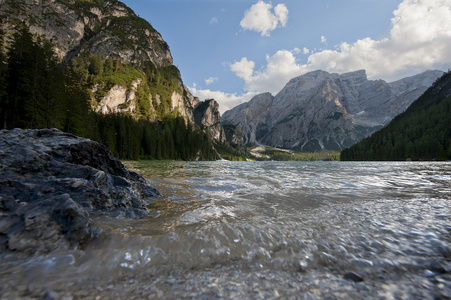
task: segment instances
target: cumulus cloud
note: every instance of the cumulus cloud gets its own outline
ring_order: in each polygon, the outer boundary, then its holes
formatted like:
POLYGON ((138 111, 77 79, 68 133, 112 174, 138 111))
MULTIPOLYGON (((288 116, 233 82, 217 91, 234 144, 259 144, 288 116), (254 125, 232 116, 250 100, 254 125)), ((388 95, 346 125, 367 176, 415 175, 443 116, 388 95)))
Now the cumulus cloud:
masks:
POLYGON ((250 79, 253 75, 255 64, 253 61, 249 61, 246 57, 244 57, 238 62, 233 63, 230 67, 231 71, 233 72, 239 77, 245 80, 246 81, 250 79))
POLYGON ((209 77, 211 78, 205 79, 205 83, 207 86, 217 81, 218 81, 218 77, 209 77))
POLYGON ((197 96, 202 101, 208 99, 214 99, 218 102, 219 106, 219 110, 221 114, 230 109, 244 102, 252 100, 250 99, 258 93, 252 92, 248 92, 241 95, 238 95, 234 93, 227 93, 219 91, 213 91, 209 89, 199 89, 196 84, 192 84, 194 86, 188 88, 192 94, 197 96))
POLYGON ((322 43, 326 43, 327 41, 326 37, 325 36, 321 36, 321 41, 322 43))
POLYGON ((253 31, 260 32, 262 36, 270 36, 270 32, 274 30, 278 27, 285 27, 287 23, 289 10, 287 8, 284 4, 279 4, 274 7, 274 10, 271 3, 266 3, 262 0, 259 0, 256 4, 252 5, 250 9, 246 10, 243 18, 240 23, 240 26, 245 30, 249 30, 253 31))
POLYGON ((288 81, 290 79, 300 74, 304 69, 302 66, 297 64, 296 61, 295 54, 299 53, 299 49, 295 48, 293 51, 283 50, 277 51, 273 56, 267 55, 266 58, 266 66, 264 69, 255 71, 255 63, 249 60, 245 57, 231 65, 230 68, 236 75, 245 81, 245 88, 247 91, 266 92, 277 93, 288 81))
MULTIPOLYGON (((230 69, 245 81, 245 90, 252 91, 277 93, 292 78, 310 71, 321 69, 330 72, 342 73, 365 68, 370 79, 381 79, 392 81, 403 77, 410 76, 428 69, 437 69, 446 70, 451 67, 450 55, 451 51, 451 0, 404 0, 393 13, 392 27, 387 37, 379 39, 365 38, 358 40, 353 43, 343 42, 334 49, 314 52, 306 48, 303 49, 303 54, 310 54, 305 64, 299 64, 296 60, 297 51, 280 50, 271 56, 266 55, 266 67, 256 68, 255 63, 245 57, 231 65, 230 69)), ((321 39, 325 44, 326 38, 322 35, 321 39)))
POLYGON ((307 63, 308 69, 324 69, 330 71, 343 72, 358 69, 366 69, 370 78, 381 78, 389 80, 395 79, 428 69, 448 69, 451 63, 449 53, 451 53, 451 0, 404 0, 395 11, 389 37, 377 40, 366 38, 357 41, 352 44, 345 42, 341 43, 335 50, 327 50, 312 54, 309 58, 307 63))
MULTIPOLYGON (((304 47, 300 53, 298 48, 291 50, 280 50, 273 54, 266 56, 266 62, 264 66, 258 66, 250 59, 244 57, 230 65, 230 70, 245 82, 244 88, 246 92, 241 95, 227 93, 205 89, 199 89, 195 86, 190 88, 193 94, 202 99, 214 98, 220 105, 221 113, 251 99, 256 93, 269 92, 276 95, 291 78, 319 69, 331 72, 343 73, 366 68, 369 79, 382 79, 391 81, 418 73, 428 69, 438 69, 446 71, 451 67, 451 21, 451 0, 404 0, 393 13, 392 26, 386 37, 378 39, 366 37, 353 42, 342 42, 333 49, 316 51, 304 47), (301 63, 295 58, 298 53, 309 55, 306 62, 301 63)), ((262 35, 269 34, 273 27, 268 25, 266 29, 259 27, 262 35)), ((256 5, 268 5, 261 0, 256 5)))

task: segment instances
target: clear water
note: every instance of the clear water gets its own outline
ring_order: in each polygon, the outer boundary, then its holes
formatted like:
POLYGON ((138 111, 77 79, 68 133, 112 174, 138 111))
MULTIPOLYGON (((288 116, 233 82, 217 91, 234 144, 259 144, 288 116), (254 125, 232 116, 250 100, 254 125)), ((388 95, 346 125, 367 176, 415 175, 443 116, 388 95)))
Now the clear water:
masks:
POLYGON ((127 168, 139 170, 164 196, 148 204, 149 216, 140 220, 121 220, 98 217, 96 221, 103 231, 101 237, 83 250, 64 251, 18 264, 3 265, 0 283, 6 296, 41 295, 49 292, 61 298, 163 298, 167 299, 184 298, 206 299, 225 298, 256 299, 292 298, 304 299, 430 299, 451 297, 451 162, 357 163, 333 162, 126 162, 127 168))

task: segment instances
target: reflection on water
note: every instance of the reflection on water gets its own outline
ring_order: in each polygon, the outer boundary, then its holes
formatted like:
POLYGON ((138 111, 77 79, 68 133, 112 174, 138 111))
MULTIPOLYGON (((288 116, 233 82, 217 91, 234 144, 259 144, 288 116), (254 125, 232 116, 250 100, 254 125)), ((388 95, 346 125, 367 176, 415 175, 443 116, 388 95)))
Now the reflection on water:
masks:
POLYGON ((137 170, 152 181, 164 196, 148 203, 149 215, 140 220, 97 218, 96 222, 105 232, 86 249, 57 253, 19 265, 6 267, 0 282, 25 289, 50 290, 79 297, 90 296, 129 298, 133 296, 147 298, 273 298, 328 299, 371 298, 391 299, 442 298, 451 297, 451 213, 449 207, 451 196, 451 163, 246 162, 125 162, 128 168, 137 170))

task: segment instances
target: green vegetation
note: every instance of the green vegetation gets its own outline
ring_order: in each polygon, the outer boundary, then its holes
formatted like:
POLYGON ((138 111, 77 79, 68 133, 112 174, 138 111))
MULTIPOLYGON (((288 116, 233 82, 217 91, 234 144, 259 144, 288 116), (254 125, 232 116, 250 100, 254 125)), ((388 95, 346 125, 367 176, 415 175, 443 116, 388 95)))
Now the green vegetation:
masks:
POLYGON ((180 117, 172 118, 168 118, 162 122, 151 122, 142 119, 137 121, 131 117, 123 114, 102 115, 91 113, 91 120, 97 131, 91 133, 88 137, 98 141, 109 147, 115 157, 127 159, 164 160, 168 159, 183 160, 215 160, 219 158, 208 136, 201 131, 185 124, 185 120, 180 117))
POLYGON ((403 113, 394 118, 388 126, 376 132, 370 137, 365 139, 349 148, 342 151, 341 156, 341 160, 404 160, 408 159, 415 160, 451 160, 451 72, 448 72, 440 78, 417 100, 403 113))
MULTIPOLYGON (((157 68, 149 63, 141 68, 128 64, 124 64, 119 60, 109 60, 103 61, 101 57, 84 54, 72 60, 63 68, 57 61, 49 42, 33 38, 26 26, 22 24, 12 36, 7 51, 0 51, 0 129, 23 128, 55 128, 98 141, 108 146, 114 155, 123 159, 150 159, 213 160, 219 158, 211 142, 206 134, 198 129, 186 124, 184 119, 170 111, 171 103, 170 91, 180 89, 178 85, 180 74, 175 67, 157 68), (132 82, 139 78, 143 81, 136 93, 139 113, 132 115, 128 113, 112 115, 101 115, 90 111, 91 101, 98 101, 109 88, 117 84, 130 88, 132 82), (159 104, 154 103, 159 122, 152 118, 149 97, 151 93, 161 95, 159 104), (92 95, 91 88, 97 84, 99 89, 92 95)), ((3 48, 4 35, 0 31, 0 48, 3 48)))
POLYGON ((221 157, 223 159, 231 161, 246 161, 248 157, 248 156, 238 151, 226 144, 216 143, 215 144, 215 149, 217 150, 221 157))

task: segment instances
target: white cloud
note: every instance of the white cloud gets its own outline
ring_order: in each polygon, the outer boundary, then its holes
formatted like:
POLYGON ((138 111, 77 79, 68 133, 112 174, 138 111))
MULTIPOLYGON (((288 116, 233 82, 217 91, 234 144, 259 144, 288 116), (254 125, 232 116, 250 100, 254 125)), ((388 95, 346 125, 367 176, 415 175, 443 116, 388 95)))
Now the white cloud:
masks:
POLYGON ((243 57, 239 62, 236 62, 231 65, 230 68, 232 72, 236 73, 237 76, 245 80, 246 81, 250 79, 252 77, 255 65, 256 64, 252 61, 248 61, 247 57, 243 57))
POLYGON ((359 40, 352 44, 342 42, 336 50, 325 50, 311 55, 306 66, 310 69, 322 69, 337 72, 344 72, 359 69, 366 69, 370 78, 382 78, 388 80, 392 80, 419 72, 428 69, 447 69, 451 64, 451 59, 449 55, 451 51, 451 0, 404 0, 394 12, 389 37, 377 40, 366 38, 359 40))
POLYGON ((219 20, 217 17, 213 17, 211 18, 209 23, 212 24, 216 24, 220 21, 219 20))
POLYGON ((288 18, 288 14, 289 12, 287 8, 284 4, 278 4, 274 9, 275 15, 280 23, 281 26, 284 27, 286 26, 288 18))
POLYGON ((252 5, 250 9, 245 11, 244 16, 239 25, 245 30, 249 30, 253 31, 260 32, 262 36, 270 36, 270 32, 279 27, 285 27, 287 23, 289 10, 287 8, 284 4, 279 4, 273 9, 272 3, 266 3, 262 0, 259 0, 256 4, 252 5))
POLYGON ((207 86, 217 81, 218 81, 218 77, 209 77, 211 78, 205 79, 205 83, 207 86))
POLYGON ((247 91, 266 92, 276 93, 292 78, 299 75, 304 70, 303 66, 297 64, 294 54, 297 54, 299 49, 295 48, 293 51, 283 50, 278 51, 272 56, 267 55, 266 58, 267 65, 264 69, 257 71, 254 70, 255 66, 255 62, 249 60, 245 57, 231 65, 230 69, 239 77, 245 81, 245 88, 247 91))
MULTIPOLYGON (((333 50, 322 50, 318 52, 311 51, 304 47, 303 54, 311 54, 305 64, 297 64, 295 55, 297 51, 280 50, 271 56, 267 55, 265 67, 256 69, 255 63, 244 57, 238 62, 232 64, 230 68, 236 75, 244 80, 246 90, 251 91, 277 93, 292 78, 310 71, 321 69, 330 72, 342 73, 366 68, 369 79, 383 79, 389 81, 416 74, 428 69, 437 69, 446 70, 451 67, 451 0, 404 0, 393 13, 392 26, 388 37, 375 40, 369 37, 358 40, 353 43, 342 42, 333 50)), ((323 43, 328 42, 323 35, 321 39, 323 43)))
POLYGON ((249 92, 241 95, 237 95, 233 93, 226 93, 219 91, 214 91, 207 89, 198 89, 197 85, 193 83, 193 87, 189 87, 190 92, 197 97, 202 101, 208 99, 214 99, 218 102, 221 115, 226 111, 244 102, 250 101, 257 93, 249 92))

